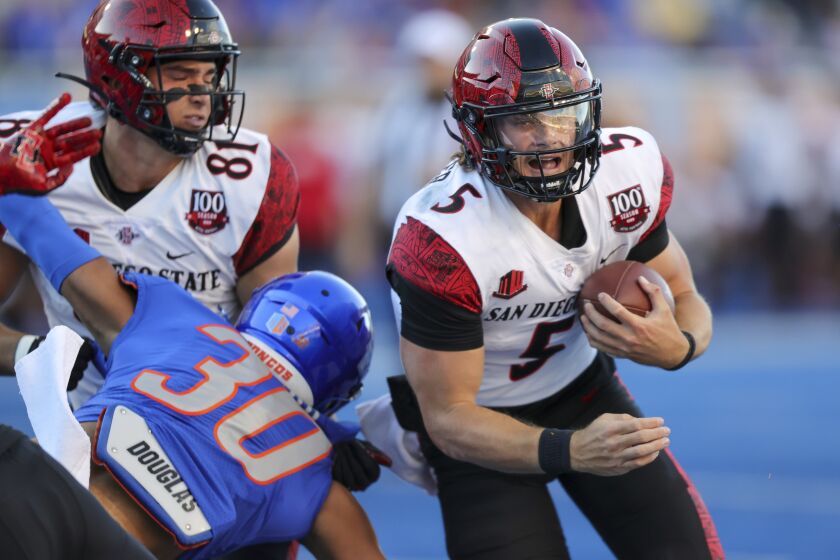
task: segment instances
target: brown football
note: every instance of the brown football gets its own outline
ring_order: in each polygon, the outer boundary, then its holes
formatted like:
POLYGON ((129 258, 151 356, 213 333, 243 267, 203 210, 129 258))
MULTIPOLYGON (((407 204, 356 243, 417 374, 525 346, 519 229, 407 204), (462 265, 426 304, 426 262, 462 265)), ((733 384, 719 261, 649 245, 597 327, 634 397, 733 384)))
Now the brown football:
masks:
POLYGON ((638 282, 638 277, 643 276, 651 282, 659 285, 673 314, 674 308, 674 301, 669 287, 659 273, 640 262, 632 261, 617 261, 597 270, 585 281, 579 295, 578 302, 578 309, 582 314, 584 303, 588 301, 592 303, 598 312, 616 320, 598 301, 597 295, 602 292, 608 294, 635 314, 644 317, 651 309, 651 303, 647 293, 643 291, 638 282))

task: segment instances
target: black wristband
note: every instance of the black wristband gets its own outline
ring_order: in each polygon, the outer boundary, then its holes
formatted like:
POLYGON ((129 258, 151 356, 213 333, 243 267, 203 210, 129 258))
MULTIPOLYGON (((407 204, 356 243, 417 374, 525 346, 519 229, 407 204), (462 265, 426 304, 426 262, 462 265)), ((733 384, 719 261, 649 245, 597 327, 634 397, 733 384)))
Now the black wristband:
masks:
POLYGON ((690 362, 694 356, 696 349, 696 342, 693 336, 690 332, 686 331, 681 331, 685 337, 689 344, 689 348, 684 358, 676 365, 670 368, 664 368, 669 371, 674 371, 680 369, 690 362))
POLYGON ((573 430, 564 430, 547 428, 542 431, 539 442, 538 449, 538 456, 540 468, 548 474, 555 475, 563 474, 572 472, 571 466, 570 447, 570 440, 573 430))

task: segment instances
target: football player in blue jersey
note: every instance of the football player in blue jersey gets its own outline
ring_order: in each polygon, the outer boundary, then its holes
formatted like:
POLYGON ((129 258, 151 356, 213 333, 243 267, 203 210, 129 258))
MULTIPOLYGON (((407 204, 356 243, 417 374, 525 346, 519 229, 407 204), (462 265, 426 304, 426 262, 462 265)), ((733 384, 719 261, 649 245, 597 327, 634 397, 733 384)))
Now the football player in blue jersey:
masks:
MULTIPOLYGON (((107 355, 105 384, 97 394, 74 414, 92 441, 90 489, 98 502, 81 498, 76 487, 69 498, 80 506, 45 528, 37 512, 58 510, 71 490, 43 491, 48 485, 0 457, 0 467, 7 472, 0 485, 24 487, 28 508, 4 501, 2 510, 17 514, 17 527, 30 524, 40 530, 15 534, 0 514, 0 547, 8 541, 32 558, 47 541, 61 551, 68 538, 76 542, 105 509, 121 528, 159 558, 203 558, 221 555, 251 544, 298 539, 319 558, 382 558, 368 517, 346 488, 332 481, 332 441, 353 438, 354 431, 327 418, 357 392, 368 369, 372 346, 370 313, 363 298, 345 281, 323 272, 297 273, 271 280, 252 295, 235 327, 193 299, 186 291, 166 279, 135 273, 117 274, 110 264, 71 230, 46 198, 4 193, 8 190, 37 195, 61 185, 66 169, 98 140, 98 134, 83 132, 84 122, 44 131, 43 126, 68 98, 62 98, 39 122, 0 150, 0 221, 66 299, 107 355)), ((125 546, 123 557, 142 557, 142 550, 125 546)), ((2 438, 20 446, 20 437, 1 431, 2 438)), ((37 450, 28 449, 28 456, 38 464, 37 450)), ((61 476, 53 469, 50 479, 61 476)))

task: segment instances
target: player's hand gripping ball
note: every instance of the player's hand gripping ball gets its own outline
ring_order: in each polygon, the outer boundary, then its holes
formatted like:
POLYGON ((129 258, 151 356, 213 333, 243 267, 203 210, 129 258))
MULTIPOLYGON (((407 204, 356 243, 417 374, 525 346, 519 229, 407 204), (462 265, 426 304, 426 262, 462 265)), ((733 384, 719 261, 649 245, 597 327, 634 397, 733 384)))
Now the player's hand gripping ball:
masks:
POLYGON ((644 317, 651 311, 652 305, 649 297, 639 285, 638 278, 642 276, 660 287, 663 295, 673 314, 674 311, 674 300, 670 289, 668 285, 659 273, 642 263, 634 261, 617 261, 597 270, 585 281, 578 298, 578 310, 582 315, 584 303, 591 302, 598 312, 618 322, 616 318, 602 306, 597 297, 599 293, 604 292, 613 298, 634 314, 644 317))

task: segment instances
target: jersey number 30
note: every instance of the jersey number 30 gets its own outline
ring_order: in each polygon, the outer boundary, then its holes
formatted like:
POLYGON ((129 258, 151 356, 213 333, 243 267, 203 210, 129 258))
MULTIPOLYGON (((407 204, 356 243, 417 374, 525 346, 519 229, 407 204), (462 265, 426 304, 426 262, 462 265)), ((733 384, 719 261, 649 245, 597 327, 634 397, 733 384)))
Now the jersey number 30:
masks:
MULTIPOLYGON (((214 427, 214 436, 217 444, 241 464, 247 476, 257 484, 268 484, 298 471, 328 456, 331 446, 327 438, 294 400, 285 387, 278 387, 259 395, 243 404, 217 421, 214 427), (256 445, 254 439, 276 425, 289 422, 289 431, 294 433, 287 440, 272 447, 258 452, 252 452, 244 445, 251 440, 251 449, 256 445)), ((237 359, 223 363, 209 356, 196 364, 195 369, 205 377, 186 391, 176 392, 166 386, 170 375, 152 370, 144 370, 131 382, 134 390, 184 415, 199 416, 214 411, 235 397, 240 386, 252 386, 268 380, 273 374, 250 352, 240 334, 230 327, 219 325, 207 325, 199 328, 200 332, 221 345, 234 344, 243 351, 237 359)))

